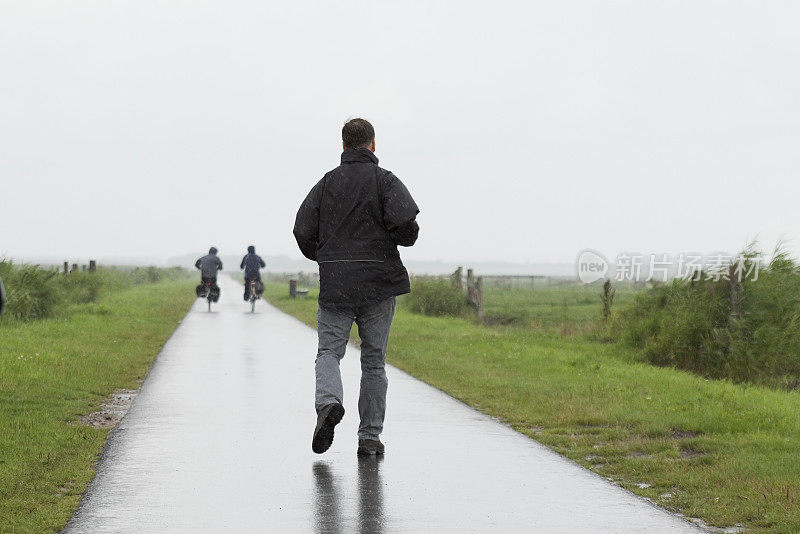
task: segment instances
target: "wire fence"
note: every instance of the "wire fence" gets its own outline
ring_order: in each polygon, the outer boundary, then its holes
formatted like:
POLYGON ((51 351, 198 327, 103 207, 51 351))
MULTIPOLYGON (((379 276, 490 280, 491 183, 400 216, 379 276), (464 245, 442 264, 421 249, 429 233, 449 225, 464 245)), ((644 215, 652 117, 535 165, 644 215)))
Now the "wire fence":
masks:
MULTIPOLYGON (((567 335, 583 333, 609 318, 617 309, 631 301, 640 288, 632 284, 614 284, 604 288, 603 281, 591 284, 583 284, 574 277, 538 275, 477 275, 470 269, 465 270, 460 267, 450 274, 412 274, 412 293, 415 283, 430 280, 447 280, 461 292, 474 310, 478 320, 487 325, 506 326, 517 326, 567 335)), ((290 296, 306 296, 308 289, 319 288, 319 275, 315 272, 268 272, 265 277, 269 280, 285 283, 290 296)))

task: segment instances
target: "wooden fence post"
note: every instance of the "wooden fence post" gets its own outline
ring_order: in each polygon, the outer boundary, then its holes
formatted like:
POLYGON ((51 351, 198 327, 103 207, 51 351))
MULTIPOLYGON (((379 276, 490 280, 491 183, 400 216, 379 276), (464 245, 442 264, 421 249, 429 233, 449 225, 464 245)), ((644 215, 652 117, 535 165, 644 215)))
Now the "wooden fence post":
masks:
POLYGON ((479 321, 483 319, 484 312, 483 299, 483 276, 478 276, 475 288, 476 306, 477 313, 479 321))
POLYGON ((297 280, 291 279, 293 280, 289 280, 289 294, 290 298, 296 298, 297 294, 297 280))
POLYGON ((64 273, 65 275, 69 274, 69 264, 66 260, 63 264, 64 273))
POLYGON ((78 270, 78 265, 79 264, 75 263, 73 264, 72 265, 72 272, 77 272, 78 270))
POLYGON ((462 281, 463 271, 460 265, 456 270, 451 277, 452 282, 453 281, 454 285, 459 291, 463 290, 463 285, 462 281))
POLYGON ((616 290, 612 288, 611 284, 610 279, 607 279, 603 286, 603 293, 601 297, 602 303, 603 304, 602 315, 604 322, 608 322, 608 320, 611 314, 611 306, 612 306, 616 290))
POLYGON ((483 278, 482 276, 475 278, 473 269, 468 269, 467 274, 467 293, 468 301, 472 307, 476 310, 477 316, 481 321, 483 318, 483 278))
POLYGON ((96 260, 90 260, 89 263, 89 271, 92 272, 96 272, 96 260))
POLYGON ((468 301, 472 304, 474 304, 474 278, 473 269, 469 268, 467 270, 467 295, 468 301))

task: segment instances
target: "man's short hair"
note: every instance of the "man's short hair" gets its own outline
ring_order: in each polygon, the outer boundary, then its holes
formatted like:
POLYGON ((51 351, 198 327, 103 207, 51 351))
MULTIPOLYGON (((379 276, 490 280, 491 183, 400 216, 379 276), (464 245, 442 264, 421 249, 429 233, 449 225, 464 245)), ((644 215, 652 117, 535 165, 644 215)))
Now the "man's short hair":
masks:
POLYGON ((375 138, 375 132, 373 126, 366 120, 359 118, 355 118, 347 121, 342 128, 342 140, 346 148, 356 148, 369 146, 375 138))

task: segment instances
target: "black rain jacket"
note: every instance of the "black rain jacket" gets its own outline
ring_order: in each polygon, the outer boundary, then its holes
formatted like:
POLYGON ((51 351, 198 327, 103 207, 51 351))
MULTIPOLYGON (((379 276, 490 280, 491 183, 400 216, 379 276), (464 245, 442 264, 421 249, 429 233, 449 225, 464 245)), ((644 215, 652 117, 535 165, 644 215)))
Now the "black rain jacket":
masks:
POLYGON ((411 246, 417 241, 419 228, 415 220, 419 209, 405 186, 394 174, 378 166, 378 158, 367 148, 346 149, 342 154, 340 166, 326 174, 312 189, 300 207, 296 217, 294 235, 304 256, 318 263, 320 276, 320 305, 335 307, 353 307, 372 303, 410 291, 409 276, 400 258, 397 246, 411 246))
POLYGON ((260 268, 265 268, 266 266, 265 261, 258 255, 249 253, 244 256, 240 265, 240 269, 245 269, 245 278, 260 278, 260 268))
POLYGON ((208 254, 198 259, 195 264, 195 267, 201 271, 201 277, 216 279, 218 270, 222 270, 223 265, 220 259, 214 254, 208 254))

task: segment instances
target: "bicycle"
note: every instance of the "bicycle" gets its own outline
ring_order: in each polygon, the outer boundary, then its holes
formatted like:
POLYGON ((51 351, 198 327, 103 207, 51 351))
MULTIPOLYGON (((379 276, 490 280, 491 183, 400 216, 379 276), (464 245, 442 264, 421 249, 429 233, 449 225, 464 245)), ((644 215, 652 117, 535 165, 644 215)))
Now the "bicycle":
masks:
POLYGON ((249 292, 248 293, 248 301, 251 305, 251 313, 255 313, 255 305, 256 301, 260 298, 258 294, 257 287, 257 280, 250 280, 248 283, 249 292))
POLYGON ((203 294, 199 294, 200 298, 206 298, 208 306, 208 312, 212 311, 211 310, 211 303, 217 301, 219 295, 218 291, 219 290, 215 291, 211 281, 203 281, 204 290, 203 294))

